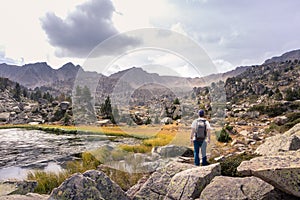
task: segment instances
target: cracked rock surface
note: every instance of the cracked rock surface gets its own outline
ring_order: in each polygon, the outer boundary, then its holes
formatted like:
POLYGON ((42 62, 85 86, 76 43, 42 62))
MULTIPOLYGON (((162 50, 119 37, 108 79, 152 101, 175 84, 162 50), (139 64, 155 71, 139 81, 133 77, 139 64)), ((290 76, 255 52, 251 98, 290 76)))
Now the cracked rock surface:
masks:
POLYGON ((186 170, 179 173, 174 176, 171 180, 168 186, 168 192, 166 197, 165 200, 170 199, 194 199, 199 197, 202 191, 210 182, 215 176, 217 176, 221 175, 221 167, 219 163, 203 167, 198 167, 186 170))
POLYGON ((102 172, 95 170, 89 170, 82 174, 79 173, 75 174, 64 182, 57 188, 53 190, 50 196, 49 200, 73 199, 74 200, 86 200, 90 199, 97 200, 116 199, 129 200, 129 198, 121 188, 102 172))
POLYGON ((249 161, 243 161, 237 169, 241 174, 248 176, 254 176, 258 177, 267 182, 273 185, 277 188, 287 193, 295 196, 300 197, 300 151, 293 151, 295 152, 289 151, 291 152, 282 152, 272 156, 268 156, 258 157, 254 158, 249 161))
POLYGON ((144 184, 135 194, 131 194, 134 200, 147 199, 162 199, 166 200, 173 199, 179 200, 182 199, 194 199, 199 197, 201 192, 206 185, 216 176, 221 175, 221 168, 219 163, 204 167, 198 167, 191 164, 181 163, 175 162, 171 162, 171 163, 153 173, 150 177, 144 184))
POLYGON ((234 199, 237 200, 254 200, 271 199, 275 200, 284 199, 290 199, 287 195, 277 191, 273 186, 256 177, 252 177, 240 178, 236 177, 216 176, 212 181, 202 192, 200 198, 202 200, 213 200, 226 199, 230 200, 234 199))
POLYGON ((190 164, 174 162, 171 162, 171 163, 153 173, 150 177, 144 184, 139 191, 134 194, 133 194, 132 198, 135 200, 148 199, 164 199, 167 193, 168 185, 170 182, 173 176, 180 172, 189 169, 197 167, 195 166, 190 164))

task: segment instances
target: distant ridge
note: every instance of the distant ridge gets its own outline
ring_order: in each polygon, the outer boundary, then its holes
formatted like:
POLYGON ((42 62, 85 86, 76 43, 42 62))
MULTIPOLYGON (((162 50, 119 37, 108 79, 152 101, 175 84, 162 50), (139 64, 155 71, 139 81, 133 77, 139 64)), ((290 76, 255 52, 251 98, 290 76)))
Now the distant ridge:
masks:
POLYGON ((298 61, 300 58, 300 49, 291 51, 285 53, 280 56, 276 56, 271 58, 272 59, 267 59, 264 63, 264 64, 268 64, 276 62, 284 62, 290 60, 292 61, 297 59, 298 61))
POLYGON ((80 67, 75 65, 71 63, 67 63, 57 70, 52 68, 45 62, 39 62, 37 63, 27 64, 23 66, 9 65, 5 64, 0 64, 0 77, 8 78, 12 81, 17 82, 29 88, 33 88, 43 86, 50 85, 53 83, 61 81, 66 81, 70 79, 74 79, 80 67))
MULTIPOLYGON (((4 63, 0 65, 0 77, 8 78, 13 81, 21 84, 28 88, 32 88, 44 86, 55 86, 55 88, 62 88, 66 85, 68 86, 68 90, 72 90, 72 86, 71 82, 74 82, 79 69, 84 70, 78 65, 76 66, 72 63, 68 63, 64 64, 61 68, 57 69, 53 69, 45 62, 39 62, 37 63, 27 64, 23 66, 9 65, 4 63)), ((171 76, 162 76, 156 73, 149 73, 143 69, 138 67, 133 67, 128 69, 117 72, 105 78, 106 83, 107 82, 115 83, 119 79, 127 81, 130 85, 134 87, 141 84, 146 83, 155 83, 163 85, 167 87, 185 87, 189 88, 202 86, 206 86, 212 82, 221 80, 224 81, 229 77, 235 76, 245 71, 246 67, 239 67, 234 70, 225 73, 215 74, 210 75, 205 77, 197 78, 191 78, 171 76)), ((103 79, 105 76, 99 74, 99 77, 103 79)), ((93 77, 97 76, 93 72, 93 77)), ((107 85, 111 85, 110 83, 107 85)))

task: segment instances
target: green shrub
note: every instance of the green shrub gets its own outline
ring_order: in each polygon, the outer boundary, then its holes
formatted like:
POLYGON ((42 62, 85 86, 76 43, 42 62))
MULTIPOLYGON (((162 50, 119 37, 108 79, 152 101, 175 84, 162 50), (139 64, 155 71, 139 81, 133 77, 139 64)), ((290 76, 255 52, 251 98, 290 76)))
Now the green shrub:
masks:
POLYGON ((54 112, 54 115, 52 119, 51 120, 52 122, 61 120, 65 115, 65 111, 58 109, 54 112))
POLYGON ((225 129, 229 131, 233 131, 233 126, 231 126, 227 124, 226 123, 225 129))
POLYGON ((242 161, 249 160, 258 156, 255 154, 250 154, 242 153, 244 154, 234 155, 229 157, 224 160, 225 161, 220 162, 221 168, 221 175, 225 176, 240 177, 241 175, 237 172, 237 168, 241 163, 242 161))
POLYGON ((176 99, 173 101, 173 104, 178 105, 180 105, 180 102, 178 98, 174 98, 176 99))
POLYGON ((291 128, 295 125, 299 123, 300 123, 300 112, 292 112, 294 113, 289 113, 286 115, 288 119, 286 123, 285 124, 280 126, 275 124, 276 123, 271 123, 269 127, 266 131, 267 131, 267 133, 271 131, 277 131, 281 133, 285 132, 291 128))
POLYGON ((300 110, 300 102, 296 101, 294 101, 294 103, 293 101, 289 107, 291 110, 300 110))
POLYGON ((297 124, 300 123, 300 118, 297 119, 293 121, 291 121, 283 125, 283 130, 282 128, 283 131, 281 132, 284 132, 288 130, 297 124))
POLYGON ((281 127, 272 122, 272 124, 271 122, 269 126, 266 130, 266 133, 270 133, 272 131, 282 132, 281 129, 281 127))
POLYGON ((285 93, 285 100, 289 101, 293 101, 299 99, 300 99, 300 89, 298 88, 299 89, 294 89, 288 88, 285 93))
POLYGON ((251 111, 257 111, 261 113, 259 114, 265 114, 269 116, 270 117, 275 117, 281 115, 285 112, 287 111, 287 107, 281 104, 276 104, 270 105, 258 104, 260 105, 255 105, 248 110, 251 111))
POLYGON ((300 112, 291 112, 293 113, 289 113, 286 115, 288 119, 288 122, 292 122, 300 118, 300 112))
POLYGON ((145 125, 151 124, 152 121, 150 117, 149 116, 145 122, 145 125))
POLYGON ((63 118, 63 124, 66 125, 70 125, 71 121, 71 117, 66 111, 63 118))
POLYGON ((233 139, 228 135, 230 134, 226 131, 225 127, 224 129, 223 127, 221 131, 216 133, 217 140, 220 142, 228 142, 233 139))

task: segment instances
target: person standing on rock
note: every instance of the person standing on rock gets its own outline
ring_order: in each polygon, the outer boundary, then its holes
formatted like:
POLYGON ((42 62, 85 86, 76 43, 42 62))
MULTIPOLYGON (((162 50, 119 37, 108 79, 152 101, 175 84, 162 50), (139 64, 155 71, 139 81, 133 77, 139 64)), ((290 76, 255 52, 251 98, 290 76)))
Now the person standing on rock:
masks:
POLYGON ((199 151, 201 147, 202 162, 202 166, 205 166, 209 164, 207 160, 206 152, 207 144, 208 143, 210 143, 210 131, 211 127, 209 121, 204 118, 204 110, 199 110, 198 112, 199 118, 194 120, 192 123, 191 127, 192 129, 190 138, 192 143, 194 147, 194 162, 196 166, 200 166, 199 151))

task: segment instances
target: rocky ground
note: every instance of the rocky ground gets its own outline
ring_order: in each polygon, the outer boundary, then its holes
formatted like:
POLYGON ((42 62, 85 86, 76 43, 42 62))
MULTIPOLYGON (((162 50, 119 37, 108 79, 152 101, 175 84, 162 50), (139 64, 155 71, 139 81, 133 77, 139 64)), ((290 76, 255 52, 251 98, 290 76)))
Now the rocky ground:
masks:
MULTIPOLYGON (((176 159, 163 166, 159 167, 153 172, 149 178, 144 178, 131 188, 125 192, 115 183, 101 171, 94 170, 88 171, 82 174, 75 174, 57 188, 53 190, 48 199, 132 199, 136 200, 143 199, 214 199, 276 199, 297 199, 300 197, 299 184, 300 164, 299 160, 300 154, 300 124, 298 124, 291 129, 283 134, 273 136, 267 139, 265 143, 261 144, 256 151, 260 156, 254 158, 248 161, 243 161, 237 169, 245 177, 230 177, 221 175, 221 165, 218 163, 203 167, 197 167, 188 163, 183 163, 176 159)), ((179 147, 174 146, 172 147, 163 147, 160 150, 156 149, 154 153, 159 153, 166 156, 177 156, 169 154, 179 147)), ((23 199, 36 199, 35 194, 27 194, 23 199)), ((19 196, 6 196, 1 199, 18 199, 19 196)), ((40 198, 45 198, 45 196, 40 196, 40 198)))
POLYGON ((70 102, 66 101, 55 101, 49 102, 45 99, 39 99, 39 101, 33 101, 27 98, 24 98, 20 101, 15 100, 12 96, 11 92, 7 90, 0 92, 0 124, 30 124, 35 125, 33 124, 54 123, 59 123, 63 124, 64 122, 67 124, 71 122, 71 121, 64 121, 66 115, 72 116, 72 111, 70 106, 70 102))
MULTIPOLYGON (((221 164, 214 164, 207 167, 196 167, 191 164, 191 159, 183 157, 177 158, 182 150, 187 150, 176 146, 166 146, 153 149, 152 155, 135 154, 135 157, 143 161, 142 169, 150 170, 152 174, 149 179, 144 179, 125 193, 101 171, 90 171, 83 174, 77 174, 67 180, 58 188, 53 191, 50 199, 58 199, 75 197, 79 199, 89 198, 96 199, 198 199, 296 199, 300 197, 299 190, 299 179, 300 120, 300 85, 299 74, 300 64, 299 60, 283 60, 279 62, 268 62, 262 65, 248 67, 240 74, 228 79, 224 82, 213 83, 210 87, 194 87, 190 93, 183 94, 175 101, 177 96, 165 88, 154 87, 137 89, 134 94, 126 99, 126 105, 118 108, 119 121, 121 126, 149 124, 166 124, 173 123, 188 131, 192 120, 197 117, 197 110, 201 108, 207 111, 207 115, 216 132, 223 127, 231 127, 231 129, 226 129, 232 140, 222 144, 213 140, 209 147, 209 156, 219 163, 228 157, 245 153, 251 154, 255 153, 261 156, 244 162, 237 168, 240 173, 248 177, 227 177, 221 176, 221 164), (128 118, 135 123, 129 123, 128 118)), ((111 121, 103 118, 99 112, 101 105, 95 105, 96 110, 92 110, 94 103, 90 95, 75 99, 84 104, 64 100, 56 101, 51 101, 41 98, 36 101, 23 97, 18 101, 13 96, 13 91, 3 88, 0 94, 0 124, 41 124, 45 123, 69 125, 75 122, 74 117, 82 119, 85 124, 92 122, 99 126, 111 125, 111 121)), ((47 198, 34 194, 28 194, 24 199, 47 198)), ((125 162, 113 163, 114 165, 127 167, 125 162)), ((22 198, 19 196, 4 196, 3 198, 22 198)), ((121 100, 124 90, 117 94, 121 100)), ((102 100, 107 97, 106 93, 101 93, 102 100)), ((109 82, 109 88, 113 88, 109 82)))

